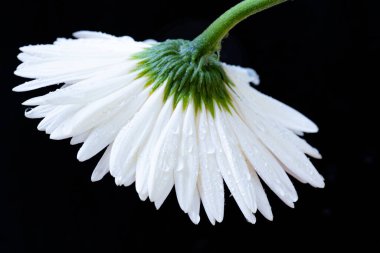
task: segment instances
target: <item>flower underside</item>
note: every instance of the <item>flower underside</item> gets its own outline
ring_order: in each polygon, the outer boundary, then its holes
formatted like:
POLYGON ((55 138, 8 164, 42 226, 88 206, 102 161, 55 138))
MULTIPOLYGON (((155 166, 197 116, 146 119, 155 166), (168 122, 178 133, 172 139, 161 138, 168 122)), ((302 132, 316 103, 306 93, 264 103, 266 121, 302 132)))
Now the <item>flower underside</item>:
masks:
POLYGON ((198 58, 193 58, 195 49, 191 41, 183 40, 168 40, 164 42, 156 44, 134 55, 133 59, 138 60, 137 68, 133 71, 138 71, 138 78, 145 77, 148 79, 146 87, 152 86, 152 92, 163 85, 165 85, 164 94, 164 102, 172 95, 174 108, 182 100, 184 109, 188 106, 189 102, 193 101, 196 113, 204 106, 213 116, 215 111, 214 105, 229 112, 232 107, 232 98, 230 94, 233 84, 227 76, 222 67, 217 53, 202 56, 198 58))
POLYGON ((253 224, 256 220, 254 214, 259 210, 269 221, 274 218, 262 181, 286 204, 292 208, 299 197, 288 173, 302 182, 321 188, 325 187, 324 180, 307 157, 321 158, 319 152, 300 137, 304 133, 315 133, 319 128, 301 113, 253 88, 251 84, 259 84, 259 77, 253 69, 229 65, 219 61, 220 42, 236 24, 255 13, 285 1, 281 0, 244 0, 226 12, 215 21, 201 34, 192 41, 180 40, 169 40, 159 43, 138 42, 127 36, 117 37, 98 32, 81 31, 74 34, 75 39, 59 39, 52 44, 24 46, 18 56, 22 62, 14 73, 19 76, 34 79, 15 87, 13 91, 27 91, 59 84, 64 84, 53 92, 26 100, 23 105, 36 106, 24 114, 29 118, 43 118, 37 128, 49 134, 51 139, 58 140, 71 138, 71 145, 83 143, 77 155, 79 161, 88 160, 106 148, 91 177, 92 182, 100 180, 109 172, 115 179, 115 184, 128 186, 135 182, 136 190, 142 200, 150 199, 158 210, 174 187, 180 207, 196 225, 200 219, 199 215, 201 203, 211 223, 221 222, 224 216, 225 194, 224 190, 226 185, 246 219, 253 224))

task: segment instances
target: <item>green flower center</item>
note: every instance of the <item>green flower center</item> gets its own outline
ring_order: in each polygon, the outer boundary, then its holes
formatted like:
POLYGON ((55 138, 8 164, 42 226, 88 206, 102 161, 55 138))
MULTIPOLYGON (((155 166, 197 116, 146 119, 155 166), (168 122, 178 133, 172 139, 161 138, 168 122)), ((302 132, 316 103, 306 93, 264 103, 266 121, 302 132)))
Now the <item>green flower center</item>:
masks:
POLYGON ((196 113, 204 108, 214 115, 215 110, 214 106, 218 106, 220 109, 228 111, 232 108, 232 99, 230 93, 234 85, 229 79, 223 69, 219 59, 219 53, 221 49, 221 42, 232 28, 249 16, 286 1, 287 0, 244 0, 239 3, 224 13, 217 19, 202 33, 192 41, 180 40, 169 40, 154 45, 133 56, 133 59, 138 60, 138 65, 135 71, 138 71, 138 77, 147 77, 148 79, 146 86, 152 86, 152 92, 162 85, 165 85, 164 96, 164 102, 172 95, 174 99, 173 106, 175 107, 181 100, 183 103, 183 107, 186 108, 190 102, 194 103, 196 113))
POLYGON ((145 76, 148 80, 145 86, 152 87, 152 93, 159 87, 164 85, 164 102, 172 95, 174 108, 182 100, 184 109, 188 106, 190 102, 193 102, 196 112, 204 108, 214 115, 215 105, 222 109, 229 111, 232 106, 232 101, 230 93, 233 83, 230 81, 222 67, 217 53, 213 53, 208 55, 203 55, 197 58, 194 57, 196 49, 192 41, 180 40, 166 40, 168 41, 156 44, 134 55, 133 59, 138 60, 136 71, 138 71, 138 78, 145 76))

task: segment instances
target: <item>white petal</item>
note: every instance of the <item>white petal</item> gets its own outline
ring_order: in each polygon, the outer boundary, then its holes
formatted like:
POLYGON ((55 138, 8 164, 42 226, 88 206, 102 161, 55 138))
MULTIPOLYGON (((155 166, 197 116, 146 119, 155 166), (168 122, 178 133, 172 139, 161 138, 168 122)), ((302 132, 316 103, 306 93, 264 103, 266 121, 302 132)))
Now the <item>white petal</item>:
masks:
POLYGON ((72 137, 71 141, 70 139, 70 144, 73 145, 80 144, 78 143, 83 143, 89 135, 91 131, 88 131, 83 133, 72 137))
POLYGON ((198 191, 196 190, 193 194, 192 202, 188 214, 191 220, 194 224, 198 224, 200 220, 199 211, 200 213, 200 199, 198 191))
POLYGON ((309 155, 314 158, 319 159, 323 158, 322 157, 318 150, 310 145, 303 139, 301 138, 291 131, 285 128, 281 128, 278 126, 277 126, 284 139, 285 139, 292 143, 297 147, 303 152, 309 155))
POLYGON ((292 133, 293 131, 296 135, 300 136, 304 136, 304 133, 302 131, 292 130, 292 133))
POLYGON ((252 130, 280 161, 286 166, 295 174, 303 180, 316 187, 324 187, 324 182, 323 177, 319 175, 319 174, 309 160, 297 147, 285 140, 281 135, 274 127, 272 123, 254 112, 252 108, 249 112, 247 108, 244 104, 239 106, 244 115, 246 122, 252 130))
POLYGON ((200 112, 198 136, 199 140, 200 160, 200 173, 198 183, 198 188, 205 211, 211 223, 214 224, 216 219, 219 223, 223 220, 224 210, 224 191, 223 180, 216 161, 216 148, 212 140, 208 121, 213 120, 211 115, 207 115, 204 111, 200 112))
POLYGON ((43 58, 33 55, 32 55, 25 53, 19 53, 17 56, 17 57, 20 61, 25 62, 32 63, 39 62, 44 59, 43 58))
POLYGON ((149 89, 144 89, 134 100, 127 103, 121 111, 108 121, 105 122, 101 125, 92 130, 90 134, 79 151, 77 157, 79 161, 83 161, 88 159, 94 156, 112 142, 121 130, 135 114, 140 108, 144 103, 148 97, 149 93, 149 89))
POLYGON ((183 121, 182 102, 179 102, 176 107, 167 125, 163 130, 152 152, 151 160, 152 158, 150 173, 148 180, 148 190, 150 199, 155 202, 157 208, 159 208, 171 190, 174 184, 174 171, 178 165, 178 156, 182 132, 181 132, 183 121))
POLYGON ((83 31, 78 31, 73 33, 73 36, 76 38, 94 38, 111 39, 115 39, 116 37, 112 35, 107 34, 102 32, 98 32, 82 30, 83 31))
POLYGON ((248 169, 247 165, 236 140, 229 125, 228 120, 229 115, 224 115, 224 113, 216 109, 215 118, 216 122, 216 126, 224 153, 226 156, 230 169, 243 198, 245 201, 249 209, 253 212, 255 212, 257 208, 255 200, 255 195, 251 180, 251 176, 248 169))
POLYGON ((245 102, 249 103, 251 107, 256 108, 257 112, 263 116, 270 118, 280 123, 289 128, 297 131, 308 132, 313 133, 318 132, 318 128, 315 123, 314 123, 302 114, 294 109, 283 103, 268 96, 261 93, 255 89, 243 84, 237 85, 237 86, 240 91, 238 96, 242 96, 246 98, 245 102))
POLYGON ((126 40, 124 37, 117 39, 89 38, 83 39, 66 39, 60 38, 55 41, 54 44, 25 46, 20 48, 21 51, 27 54, 39 57, 43 59, 51 61, 56 60, 71 60, 94 59, 129 59, 132 54, 137 52, 151 45, 141 42, 137 42, 130 38, 126 40))
POLYGON ((71 119, 64 123, 59 132, 54 135, 55 138, 66 138, 72 136, 77 135, 86 131, 97 125, 108 120, 121 110, 127 103, 144 89, 145 79, 139 79, 128 85, 124 88, 105 97, 88 104, 75 114, 71 119))
POLYGON ((56 108, 56 106, 50 105, 41 105, 43 106, 38 106, 34 108, 30 109, 26 109, 25 112, 25 117, 33 119, 38 118, 42 118, 44 117, 50 112, 56 108))
POLYGON ((121 63, 125 59, 117 59, 119 60, 111 59, 83 59, 79 61, 76 59, 72 60, 68 60, 60 59, 62 60, 43 62, 36 64, 31 64, 25 65, 25 63, 21 63, 15 72, 15 75, 27 78, 52 78, 57 76, 70 74, 73 73, 82 74, 90 72, 99 71, 105 67, 113 66, 118 63, 121 63))
POLYGON ((120 76, 121 72, 125 72, 125 68, 121 69, 118 69, 120 73, 118 73, 116 77, 112 77, 109 75, 114 75, 117 73, 108 73, 105 75, 97 75, 89 79, 76 83, 65 88, 58 89, 43 96, 36 97, 23 102, 23 105, 31 105, 54 104, 85 104, 101 98, 106 96, 132 83, 136 76, 135 74, 128 74, 120 76))
POLYGON ((134 172, 137 161, 137 153, 139 149, 145 142, 152 128, 162 106, 162 99, 163 87, 161 87, 152 94, 146 102, 130 121, 123 127, 116 137, 114 142, 110 160, 110 172, 116 179, 119 178, 122 182, 124 177, 131 174, 130 171, 134 172))
POLYGON ((194 193, 196 189, 196 184, 198 175, 199 165, 198 151, 197 134, 195 123, 195 112, 194 107, 192 103, 190 103, 187 108, 185 113, 182 130, 182 136, 180 144, 178 162, 178 166, 174 170, 175 188, 178 201, 180 206, 184 212, 188 211, 194 197, 194 193))
POLYGON ((260 180, 253 167, 249 165, 250 170, 252 177, 252 181, 254 185, 254 187, 256 191, 256 198, 258 209, 263 215, 267 219, 272 221, 273 219, 273 214, 271 208, 271 207, 268 201, 267 196, 261 184, 260 180))
POLYGON ((91 181, 94 182, 101 180, 104 176, 104 175, 108 173, 109 169, 109 165, 110 155, 112 147, 112 145, 109 145, 102 157, 95 168, 91 176, 91 181))
POLYGON ((257 85, 261 82, 260 81, 259 77, 255 70, 254 70, 250 68, 243 68, 239 66, 230 65, 223 63, 222 65, 227 75, 231 80, 234 84, 245 84, 249 86, 249 82, 257 85))
POLYGON ((260 142, 257 138, 237 115, 231 123, 233 130, 239 141, 239 143, 246 157, 256 170, 259 175, 265 182, 276 194, 280 198, 290 207, 294 207, 293 202, 297 200, 297 195, 296 190, 284 171, 281 166, 265 147, 260 142))
POLYGON ((62 124, 63 122, 69 118, 76 112, 80 109, 81 105, 64 105, 56 107, 53 111, 52 111, 47 114, 45 118, 41 121, 37 128, 41 131, 46 131, 47 134, 49 134, 62 124))
MULTIPOLYGON (((243 214, 247 220, 251 223, 255 223, 256 219, 255 217, 247 206, 239 190, 234 177, 231 172, 230 168, 228 166, 228 162, 225 154, 221 146, 219 137, 217 134, 217 130, 215 125, 214 120, 209 120, 209 124, 211 136, 215 147, 218 147, 216 155, 218 166, 225 182, 243 214)), ((215 109, 218 110, 218 108, 215 109)))
POLYGON ((66 82, 71 82, 88 78, 94 75, 94 72, 90 71, 84 71, 86 72, 78 73, 74 73, 61 75, 56 77, 37 79, 29 81, 26 82, 13 88, 12 90, 16 92, 21 92, 28 91, 41 88, 66 82))
MULTIPOLYGON (((129 160, 128 167, 117 176, 115 176, 115 181, 116 185, 120 185, 129 186, 135 181, 136 167, 136 159, 133 158, 129 160)), ((112 154, 112 151, 111 152, 112 154)))
POLYGON ((169 120, 172 113, 172 108, 173 98, 170 96, 163 106, 161 110, 154 126, 148 140, 147 144, 143 146, 137 161, 136 172, 136 189, 141 199, 144 200, 148 197, 148 178, 150 173, 151 165, 151 154, 154 147, 158 141, 163 129, 167 124, 169 120))

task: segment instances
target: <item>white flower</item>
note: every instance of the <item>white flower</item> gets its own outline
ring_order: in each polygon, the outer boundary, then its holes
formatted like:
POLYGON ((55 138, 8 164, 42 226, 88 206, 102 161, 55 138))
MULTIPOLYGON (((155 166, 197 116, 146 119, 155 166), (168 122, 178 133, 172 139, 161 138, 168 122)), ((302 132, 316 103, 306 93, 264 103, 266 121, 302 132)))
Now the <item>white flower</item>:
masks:
POLYGON ((198 109, 191 99, 185 107, 183 99, 173 104, 174 95, 164 99, 166 83, 153 89, 147 84, 148 78, 135 71, 139 61, 131 56, 152 46, 151 42, 137 42, 129 37, 116 37, 102 33, 82 31, 74 34, 77 39, 58 39, 54 44, 22 47, 18 58, 23 62, 16 70, 16 75, 34 79, 16 87, 13 91, 27 91, 57 84, 64 84, 54 92, 27 100, 22 104, 35 107, 24 114, 29 118, 44 118, 38 125, 38 130, 47 132, 52 140, 71 138, 71 144, 83 143, 77 155, 78 161, 84 161, 107 149, 93 172, 91 181, 100 180, 108 171, 115 179, 116 184, 128 186, 135 182, 136 189, 142 201, 148 197, 159 208, 174 186, 180 207, 188 214, 194 223, 198 223, 201 202, 212 224, 222 221, 224 212, 224 181, 245 217, 250 223, 255 223, 255 213, 257 209, 270 221, 273 217, 261 180, 288 206, 293 207, 297 197, 296 191, 287 173, 304 183, 308 183, 315 187, 324 187, 324 182, 305 154, 320 159, 320 154, 300 137, 303 132, 317 133, 318 127, 304 116, 290 107, 251 88, 250 83, 259 84, 259 78, 253 70, 225 64, 221 66, 234 85, 229 88, 231 99, 231 111, 215 104, 213 113, 202 103, 198 109))

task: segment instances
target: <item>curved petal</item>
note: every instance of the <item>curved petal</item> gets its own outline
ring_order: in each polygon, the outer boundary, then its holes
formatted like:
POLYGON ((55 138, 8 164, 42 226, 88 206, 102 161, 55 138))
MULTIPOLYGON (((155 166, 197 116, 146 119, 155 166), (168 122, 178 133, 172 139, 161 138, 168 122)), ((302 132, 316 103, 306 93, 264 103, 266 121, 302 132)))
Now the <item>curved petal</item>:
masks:
POLYGON ((199 119, 199 129, 198 133, 199 143, 200 172, 198 182, 198 188, 204 208, 209 219, 212 224, 215 224, 215 219, 219 222, 223 221, 224 211, 224 192, 223 179, 217 164, 216 155, 216 151, 218 147, 214 146, 211 136, 209 122, 212 118, 211 115, 207 115, 206 113, 202 112, 199 119))
POLYGON ((81 143, 83 143, 87 138, 91 132, 91 130, 86 132, 85 132, 78 135, 72 137, 70 141, 71 146, 72 145, 75 145, 81 143))
MULTIPOLYGON (((214 120, 210 120, 209 125, 211 136, 214 146, 218 147, 216 153, 217 163, 224 180, 226 183, 231 193, 243 214, 246 219, 251 223, 255 223, 256 219, 246 204, 244 199, 239 190, 236 182, 234 177, 231 172, 230 168, 228 166, 228 162, 225 154, 222 148, 221 149, 220 139, 217 133, 217 128, 216 128, 214 120)), ((216 112, 220 109, 216 108, 216 112)))
POLYGON ((178 154, 182 132, 181 131, 182 125, 183 123, 182 102, 179 102, 176 107, 167 125, 163 130, 152 152, 151 160, 152 159, 150 172, 148 180, 148 190, 150 199, 155 202, 156 208, 159 208, 170 192, 174 184, 174 171, 177 167, 179 162, 178 159, 178 154))
POLYGON ((151 167, 151 161, 152 151, 166 125, 169 120, 172 113, 172 104, 173 100, 170 96, 163 106, 160 112, 146 145, 144 145, 141 149, 140 155, 139 155, 136 167, 136 189, 141 199, 144 200, 148 197, 148 178, 150 173, 151 167))
POLYGON ((121 177, 122 180, 123 175, 127 175, 129 171, 133 170, 134 166, 137 161, 137 153, 139 149, 145 142, 159 113, 162 106, 162 97, 163 89, 160 88, 150 96, 146 102, 130 121, 123 127, 116 137, 113 146, 110 159, 110 173, 116 178, 121 177))
POLYGON ((110 155, 112 147, 112 144, 108 146, 102 157, 99 161, 94 170, 91 176, 91 181, 94 182, 101 180, 109 171, 109 165, 110 155))
POLYGON ((78 153, 77 157, 79 161, 83 161, 88 159, 94 156, 108 145, 115 140, 116 136, 121 132, 121 130, 136 113, 140 108, 146 101, 149 94, 149 90, 145 88, 136 98, 125 105, 123 109, 111 119, 107 121, 93 129, 82 146, 78 153))
POLYGON ((253 84, 257 85, 261 82, 260 81, 259 77, 255 70, 254 70, 250 68, 243 68, 239 66, 236 66, 223 63, 222 65, 227 75, 235 85, 241 84, 245 84, 249 86, 249 83, 253 83, 253 84))
POLYGON ((143 87, 145 80, 138 79, 129 85, 103 98, 90 103, 85 106, 75 114, 68 120, 56 131, 52 133, 53 138, 67 138, 84 132, 99 124, 108 120, 121 110, 126 103, 133 98, 138 94, 145 88, 143 87))
POLYGON ((216 127, 224 153, 227 159, 230 170, 234 178, 239 190, 249 209, 253 212, 255 212, 257 208, 255 197, 255 193, 252 185, 251 178, 247 165, 235 138, 231 133, 232 132, 227 119, 231 116, 222 114, 218 108, 215 114, 215 123, 216 127))
POLYGON ((136 76, 135 74, 126 74, 122 75, 122 72, 126 72, 125 68, 121 69, 118 69, 119 74, 114 72, 106 75, 98 75, 94 77, 76 83, 65 88, 61 88, 42 96, 32 98, 24 102, 23 101, 23 105, 33 105, 56 104, 56 105, 63 104, 86 104, 95 100, 100 99, 120 89, 133 82, 136 76), (114 77, 110 76, 113 75, 114 77))
POLYGON ((193 104, 189 104, 186 110, 184 117, 182 129, 182 137, 180 143, 179 154, 178 159, 179 159, 177 168, 174 171, 175 188, 177 197, 179 204, 183 211, 188 212, 193 200, 194 196, 194 192, 196 191, 197 177, 198 179, 199 161, 198 147, 197 136, 197 130, 195 124, 196 123, 195 116, 195 112, 193 104))
POLYGON ((285 140, 278 131, 274 128, 272 123, 255 113, 254 109, 250 107, 251 111, 248 112, 244 104, 240 104, 240 109, 244 115, 245 121, 270 151, 286 166, 295 174, 303 180, 318 188, 324 187, 324 182, 323 178, 316 170, 304 153, 292 144, 285 140))
POLYGON ((193 194, 192 203, 191 201, 190 209, 188 213, 189 216, 191 220, 194 224, 198 224, 200 220, 199 211, 200 213, 200 199, 199 194, 197 190, 195 190, 193 194))
POLYGON ((239 117, 234 117, 234 122, 231 122, 234 132, 245 155, 248 160, 254 167, 257 172, 264 181, 276 194, 283 201, 290 207, 294 207, 293 203, 298 199, 296 191, 293 185, 282 168, 280 164, 277 163, 276 158, 272 156, 268 150, 263 146, 257 138, 244 123, 239 117))
POLYGON ((89 31, 85 30, 81 30, 81 31, 74 32, 73 35, 76 38, 94 38, 111 39, 115 39, 116 37, 112 35, 105 33, 101 32, 89 31))
POLYGON ((47 114, 56 108, 56 106, 50 105, 40 105, 42 106, 38 106, 31 109, 26 109, 25 112, 25 117, 32 119, 40 118, 44 118, 47 114))
POLYGON ((263 187, 262 186, 259 178, 255 171, 255 170, 250 164, 249 166, 252 178, 252 181, 256 190, 256 196, 258 209, 266 219, 273 221, 273 214, 266 194, 263 187))
POLYGON ((82 107, 79 105, 60 105, 62 106, 57 106, 55 109, 48 113, 45 117, 39 124, 37 128, 41 131, 46 131, 47 134, 50 134, 64 122, 79 110, 82 107))
POLYGON ((255 89, 245 85, 238 85, 237 86, 240 91, 238 96, 242 96, 246 98, 246 102, 250 104, 251 107, 256 108, 257 112, 264 117, 272 119, 293 130, 305 132, 312 133, 318 132, 318 128, 316 124, 299 112, 287 105, 281 102, 261 93, 255 89))

